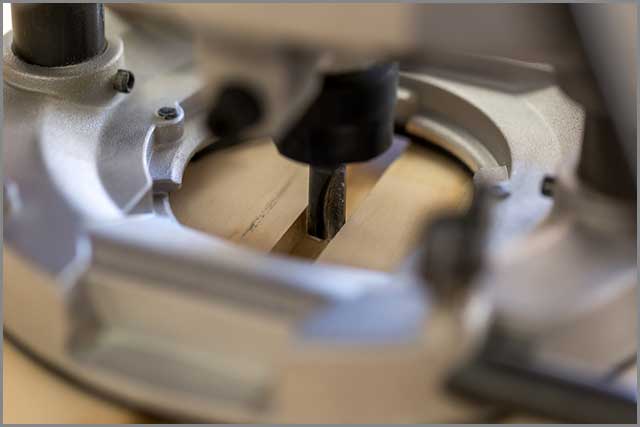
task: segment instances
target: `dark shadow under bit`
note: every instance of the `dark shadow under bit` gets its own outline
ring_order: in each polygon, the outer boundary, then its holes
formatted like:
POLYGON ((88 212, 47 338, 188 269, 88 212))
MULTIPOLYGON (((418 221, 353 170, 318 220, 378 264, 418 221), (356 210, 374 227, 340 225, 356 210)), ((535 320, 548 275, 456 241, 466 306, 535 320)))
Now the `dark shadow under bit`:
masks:
POLYGON ((335 167, 323 167, 311 166, 309 170, 309 185, 307 219, 307 233, 312 236, 324 240, 333 238, 345 223, 346 191, 345 176, 346 178, 346 165, 339 165, 335 167))

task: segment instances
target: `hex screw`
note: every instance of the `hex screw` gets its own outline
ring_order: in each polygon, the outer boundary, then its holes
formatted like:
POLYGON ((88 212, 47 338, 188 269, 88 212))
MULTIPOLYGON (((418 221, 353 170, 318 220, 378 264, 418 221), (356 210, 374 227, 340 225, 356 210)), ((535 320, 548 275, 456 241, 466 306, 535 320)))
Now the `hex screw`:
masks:
POLYGON ((544 196, 549 197, 553 197, 554 188, 555 188, 556 179, 554 176, 546 175, 543 179, 541 185, 541 192, 544 196))
POLYGON ((157 110, 157 115, 164 120, 172 120, 178 117, 178 113, 177 109, 173 107, 169 107, 165 106, 157 110))
POLYGON ((113 81, 113 86, 115 90, 121 93, 130 93, 134 87, 135 81, 135 77, 133 73, 129 70, 119 69, 116 74, 113 81))

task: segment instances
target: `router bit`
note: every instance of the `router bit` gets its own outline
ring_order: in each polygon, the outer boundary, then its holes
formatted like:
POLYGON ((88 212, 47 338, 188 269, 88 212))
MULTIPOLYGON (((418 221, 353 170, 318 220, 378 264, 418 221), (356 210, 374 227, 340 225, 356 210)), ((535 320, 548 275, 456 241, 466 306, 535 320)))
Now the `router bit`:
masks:
POLYGON ((320 92, 300 120, 281 138, 276 138, 275 142, 280 153, 289 158, 310 165, 307 217, 307 231, 309 235, 324 240, 331 239, 345 223, 346 189, 346 163, 367 161, 381 154, 390 147, 393 135, 393 122, 398 70, 396 63, 382 63, 355 71, 324 74, 320 92))
POLYGON ((307 222, 307 233, 312 236, 322 239, 328 239, 334 237, 345 223, 346 191, 346 165, 342 164, 332 168, 314 166, 310 166, 309 171, 308 206, 306 214, 307 222))
MULTIPOLYGON (((346 191, 346 163, 367 161, 381 154, 390 147, 393 136, 394 114, 398 76, 398 65, 393 62, 385 62, 350 71, 330 72, 324 74, 319 92, 301 118, 274 141, 280 153, 288 158, 310 165, 307 217, 307 231, 309 235, 324 240, 331 239, 345 223, 346 191)), ((259 97, 246 87, 231 84, 219 92, 207 121, 213 133, 223 139, 215 147, 224 146, 238 142, 238 135, 259 121, 264 112, 259 97)))

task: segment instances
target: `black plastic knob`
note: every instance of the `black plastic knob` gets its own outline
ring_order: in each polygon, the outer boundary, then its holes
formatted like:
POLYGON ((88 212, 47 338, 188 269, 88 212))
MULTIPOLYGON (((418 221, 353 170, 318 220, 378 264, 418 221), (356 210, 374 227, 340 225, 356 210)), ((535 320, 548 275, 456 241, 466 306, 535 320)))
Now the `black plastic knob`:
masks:
POLYGON ((319 94, 302 117, 281 138, 277 138, 275 142, 280 153, 289 158, 315 166, 332 166, 345 163, 364 161, 374 158, 388 149, 392 142, 398 71, 397 63, 382 63, 359 71, 325 74, 319 94))
POLYGON ((233 138, 239 135, 243 131, 259 122, 262 116, 262 108, 260 100, 256 93, 249 88, 238 84, 229 85, 221 89, 217 97, 208 119, 209 127, 215 135, 221 138, 233 138))

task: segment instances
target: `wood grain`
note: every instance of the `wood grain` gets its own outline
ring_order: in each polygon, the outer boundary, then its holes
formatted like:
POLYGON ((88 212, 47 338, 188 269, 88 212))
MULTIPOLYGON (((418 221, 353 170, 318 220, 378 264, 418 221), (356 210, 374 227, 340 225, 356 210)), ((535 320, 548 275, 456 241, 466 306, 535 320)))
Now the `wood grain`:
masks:
POLYGON ((308 179, 306 167, 280 156, 271 140, 263 140, 248 144, 231 147, 209 154, 200 160, 191 163, 185 172, 182 188, 169 196, 174 214, 179 221, 201 231, 258 249, 267 251, 271 250, 306 208, 307 185, 308 179))
POLYGON ((318 258, 319 262, 328 262, 388 271, 394 269, 413 247, 425 224, 437 215, 447 211, 463 209, 469 201, 472 194, 471 177, 458 162, 443 154, 411 144, 406 150, 386 171, 347 222, 318 258))
MULTIPOLYGON (((381 177, 394 161, 404 153, 408 145, 408 141, 402 138, 396 138, 390 148, 384 153, 376 158, 366 162, 348 164, 346 175, 346 203, 345 216, 348 224, 352 215, 357 211, 362 203, 376 185, 381 177)), ((317 239, 310 236, 306 233, 306 208, 273 249, 274 252, 285 254, 292 256, 313 259, 317 259, 330 242, 317 239)))

